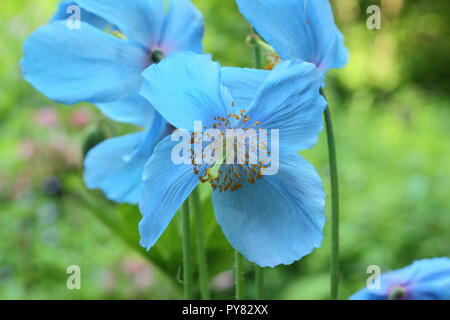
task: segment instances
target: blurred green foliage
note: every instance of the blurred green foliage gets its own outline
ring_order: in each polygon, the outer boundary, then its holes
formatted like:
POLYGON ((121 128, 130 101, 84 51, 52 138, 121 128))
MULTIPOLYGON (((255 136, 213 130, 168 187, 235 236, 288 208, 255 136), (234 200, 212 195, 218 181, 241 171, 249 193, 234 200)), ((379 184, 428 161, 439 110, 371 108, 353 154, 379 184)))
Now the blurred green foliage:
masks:
MULTIPOLYGON (((330 72, 326 90, 335 116, 342 194, 342 266, 341 297, 345 298, 366 284, 368 265, 378 265, 385 271, 402 267, 417 259, 448 255, 450 239, 450 202, 447 194, 450 189, 449 95, 449 24, 450 2, 446 0, 425 1, 399 0, 334 0, 336 19, 345 36, 352 57, 347 68, 330 72), (367 30, 366 25, 366 7, 372 4, 382 5, 382 30, 367 30)), ((56 6, 57 0, 33 1, 18 0, 0 2, 0 206, 0 298, 7 299, 85 299, 122 298, 141 299, 180 298, 181 253, 179 215, 175 218, 156 246, 148 253, 138 245, 137 224, 141 215, 136 207, 114 204, 103 198, 100 192, 86 191, 82 181, 82 143, 105 120, 119 132, 130 129, 108 121, 90 105, 69 107, 52 103, 22 80, 18 64, 24 39, 38 26, 47 22, 56 6), (66 289, 66 267, 76 264, 82 269, 82 290, 66 289)), ((223 65, 249 67, 252 63, 252 48, 244 43, 251 26, 241 17, 233 0, 194 0, 206 18, 205 50, 223 65)), ((327 225, 324 245, 298 263, 266 270, 267 299, 327 299, 330 239, 327 225)), ((206 216, 208 255, 215 299, 233 297, 231 274, 232 251, 214 220, 208 190, 201 189, 206 216)), ((317 147, 302 154, 318 168, 329 194, 326 140, 323 134, 317 147)), ((252 273, 249 265, 247 294, 252 295, 252 273)))

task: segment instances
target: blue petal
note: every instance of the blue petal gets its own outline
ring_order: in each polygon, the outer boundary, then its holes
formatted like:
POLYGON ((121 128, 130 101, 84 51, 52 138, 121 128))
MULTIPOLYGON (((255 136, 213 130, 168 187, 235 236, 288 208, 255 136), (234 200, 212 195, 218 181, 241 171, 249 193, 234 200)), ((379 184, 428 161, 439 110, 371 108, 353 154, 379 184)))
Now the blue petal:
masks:
POLYGON ((332 9, 328 0, 236 0, 241 12, 267 42, 272 45, 284 60, 295 58, 313 63, 324 71, 333 68, 343 67, 348 59, 348 50, 344 47, 343 38, 335 24, 332 9))
POLYGON ((335 41, 334 48, 332 48, 329 54, 329 61, 333 61, 333 63, 324 63, 322 67, 322 69, 338 68, 342 68, 346 66, 348 62, 349 58, 349 52, 347 48, 345 47, 344 42, 344 36, 341 31, 337 31, 337 40, 335 41))
POLYGON ((412 300, 450 300, 450 258, 435 258, 433 259, 429 259, 417 261, 411 266, 416 269, 414 278, 413 278, 409 287, 409 298, 412 300))
POLYGON ((364 288, 356 293, 349 297, 349 300, 387 300, 387 295, 386 293, 379 290, 371 290, 367 288, 364 288))
POLYGON ((80 30, 69 30, 64 21, 56 21, 35 31, 25 43, 24 56, 21 65, 25 79, 49 98, 58 102, 72 104, 84 101, 95 103, 112 101, 128 97, 136 92, 142 81, 141 72, 148 64, 146 53, 136 46, 127 41, 119 39, 83 22, 80 30))
POLYGON ((128 39, 137 41, 146 48, 150 49, 157 44, 161 34, 165 13, 165 4, 164 0, 129 0, 125 1, 121 0, 76 0, 78 4, 86 10, 96 15, 101 17, 117 27, 128 39))
POLYGON ((226 117, 231 104, 226 95, 225 90, 220 81, 220 67, 218 63, 212 61, 210 56, 197 54, 190 52, 172 54, 158 64, 153 64, 143 72, 144 82, 141 89, 140 94, 149 101, 166 120, 177 128, 182 129, 193 130, 194 121, 202 121, 205 126, 211 127, 215 116, 226 117))
POLYGON ((281 160, 279 173, 273 176, 264 176, 253 184, 246 183, 243 188, 235 191, 213 192, 213 204, 216 218, 231 245, 249 260, 263 267, 268 266, 273 267, 280 264, 290 264, 308 254, 321 245, 323 238, 323 228, 325 221, 324 207, 325 201, 325 196, 320 178, 312 165, 298 155, 284 156, 281 160))
POLYGON ((204 30, 203 17, 197 8, 192 3, 190 0, 169 0, 169 11, 164 23, 163 31, 160 42, 160 46, 164 52, 179 51, 191 51, 199 53, 203 52, 202 41, 204 30))
POLYGON ((325 99, 320 95, 320 88, 322 81, 322 75, 318 69, 312 64, 297 60, 289 60, 281 63, 270 73, 260 88, 252 104, 248 113, 252 121, 260 121, 260 128, 269 129, 279 129, 280 139, 280 152, 296 152, 300 150, 309 149, 317 142, 318 136, 323 127, 322 113, 325 109, 327 104, 325 99))
POLYGON ((155 146, 162 138, 168 134, 165 121, 157 114, 151 126, 147 131, 127 135, 110 139, 101 143, 89 151, 84 162, 84 178, 87 186, 91 189, 101 189, 110 200, 134 204, 138 203, 143 185, 142 176, 145 165, 149 159, 155 146))
POLYGON ((136 94, 129 98, 109 103, 99 104, 95 105, 102 111, 102 113, 114 120, 119 122, 132 124, 143 127, 148 127, 154 120, 156 112, 149 102, 141 96, 136 94))
POLYGON ((223 67, 221 72, 222 76, 222 82, 225 87, 228 88, 235 102, 240 109, 245 109, 249 107, 256 95, 259 88, 270 73, 270 71, 254 69, 230 67, 223 67))
POLYGON ((93 189, 100 189, 104 192, 108 199, 118 202, 134 204, 138 202, 140 197, 143 183, 141 179, 145 164, 148 160, 148 157, 135 157, 128 159, 131 154, 143 143, 145 136, 145 132, 140 132, 106 140, 89 151, 84 162, 84 179, 88 188, 93 189))
POLYGON ((144 174, 144 187, 141 200, 139 206, 143 217, 139 224, 139 230, 141 238, 140 244, 148 250, 151 248, 166 228, 176 212, 199 182, 198 177, 194 174, 192 165, 175 165, 171 160, 171 152, 176 143, 171 141, 171 137, 167 137, 157 145, 152 156, 146 166, 144 174))
POLYGON ((161 115, 155 111, 153 120, 149 126, 144 142, 140 147, 135 150, 134 154, 131 155, 131 157, 144 157, 149 158, 151 155, 155 146, 167 136, 172 133, 173 129, 161 115))
MULTIPOLYGON (((103 29, 110 24, 105 20, 96 15, 89 12, 80 7, 80 15, 81 21, 86 22, 93 26, 103 30, 103 29)), ((55 14, 50 21, 67 20, 74 12, 67 12, 70 6, 76 5, 78 6, 77 2, 73 0, 64 0, 66 1, 61 1, 55 14)))
POLYGON ((411 291, 409 296, 409 300, 450 300, 450 278, 447 273, 447 278, 437 279, 433 281, 428 281, 411 287, 411 291))

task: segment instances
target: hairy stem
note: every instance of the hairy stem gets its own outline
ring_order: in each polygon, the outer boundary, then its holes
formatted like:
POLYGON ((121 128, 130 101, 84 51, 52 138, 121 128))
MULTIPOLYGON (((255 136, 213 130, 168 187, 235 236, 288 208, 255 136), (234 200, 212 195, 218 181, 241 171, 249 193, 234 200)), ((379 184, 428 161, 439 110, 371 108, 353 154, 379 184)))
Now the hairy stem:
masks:
POLYGON ((182 220, 182 229, 183 251, 183 271, 184 293, 184 298, 187 300, 193 300, 193 291, 192 286, 193 282, 192 263, 192 245, 191 241, 190 220, 190 215, 189 198, 183 203, 182 220))
MULTIPOLYGON (((335 138, 334 134, 331 114, 329 105, 324 112, 325 123, 326 127, 328 146, 330 168, 331 188, 332 214, 331 212, 331 262, 330 275, 331 279, 330 288, 330 298, 334 300, 338 299, 339 275, 339 188, 338 173, 335 138)), ((322 95, 325 97, 323 91, 321 91, 322 95)))
POLYGON ((236 300, 241 300, 245 299, 244 280, 244 259, 240 253, 236 251, 235 252, 235 271, 236 285, 235 283, 236 289, 236 300))
POLYGON ((196 246, 197 260, 199 275, 199 283, 201 299, 206 300, 210 299, 209 285, 209 281, 207 263, 207 258, 204 240, 204 232, 203 213, 200 201, 198 188, 196 188, 191 195, 194 213, 194 218, 196 225, 196 234, 195 232, 196 246))
POLYGON ((256 290, 256 294, 255 296, 256 300, 260 300, 264 299, 264 270, 256 265, 255 266, 255 274, 256 290))

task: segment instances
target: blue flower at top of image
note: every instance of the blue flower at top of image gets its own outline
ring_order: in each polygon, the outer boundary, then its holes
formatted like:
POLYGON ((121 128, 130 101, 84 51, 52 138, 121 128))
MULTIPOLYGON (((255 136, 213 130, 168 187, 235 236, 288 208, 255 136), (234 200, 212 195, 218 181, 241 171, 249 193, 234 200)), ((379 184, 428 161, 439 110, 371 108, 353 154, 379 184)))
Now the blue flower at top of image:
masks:
POLYGON ((71 104, 85 101, 95 103, 106 103, 128 98, 138 90, 142 82, 141 72, 154 62, 155 58, 165 56, 171 52, 187 50, 198 52, 202 52, 203 23, 201 14, 192 4, 190 0, 170 0, 167 13, 165 0, 71 0, 63 1, 50 23, 37 29, 27 40, 24 47, 24 57, 21 64, 25 79, 41 92, 54 101, 71 104), (82 8, 80 29, 69 28, 67 20, 71 15, 65 11, 74 4, 82 8))
POLYGON ((27 39, 24 48, 24 57, 21 62, 24 78, 38 90, 54 101, 69 104, 84 102, 94 103, 104 114, 117 121, 143 127, 145 131, 105 141, 91 150, 85 160, 85 180, 88 187, 102 189, 109 199, 119 202, 137 203, 142 185, 142 174, 144 166, 155 144, 170 132, 170 126, 138 92, 143 80, 141 73, 150 65, 158 62, 172 52, 188 50, 202 53, 203 21, 201 14, 189 0, 169 0, 167 9, 165 0, 69 0, 61 2, 57 11, 49 24, 39 28, 27 39), (80 14, 81 22, 78 29, 69 26, 74 6, 81 10, 80 14))
POLYGON ((444 257, 416 261, 411 265, 404 268, 381 275, 381 287, 378 289, 373 289, 365 288, 352 295, 349 299, 354 300, 450 300, 450 258, 444 257))
POLYGON ((313 63, 324 73, 331 68, 341 68, 345 66, 348 60, 348 51, 344 45, 344 39, 342 34, 337 28, 335 24, 332 9, 328 0, 236 0, 240 11, 262 37, 274 48, 281 58, 285 60, 294 58, 313 63))
MULTIPOLYGON (((272 72, 251 69, 229 68, 223 69, 208 56, 191 53, 177 53, 171 55, 159 64, 150 66, 143 74, 145 81, 140 92, 172 126, 179 129, 185 129, 194 134, 194 121, 201 121, 205 128, 215 128, 222 133, 230 128, 246 130, 250 128, 279 129, 279 171, 272 175, 261 175, 263 163, 251 164, 230 164, 219 161, 212 164, 184 163, 178 164, 172 160, 172 152, 179 141, 174 142, 172 136, 165 137, 155 148, 145 168, 144 185, 140 206, 143 217, 139 225, 142 246, 149 250, 167 227, 177 210, 200 182, 209 183, 213 190, 212 202, 216 218, 223 232, 233 247, 250 261, 262 266, 275 266, 281 264, 290 264, 308 254, 321 245, 323 238, 325 196, 321 180, 314 167, 296 152, 314 146, 323 127, 322 115, 327 103, 319 92, 323 76, 313 64, 297 60, 291 60, 280 63, 272 72)), ((245 142, 232 142, 238 154, 244 152, 245 142)))

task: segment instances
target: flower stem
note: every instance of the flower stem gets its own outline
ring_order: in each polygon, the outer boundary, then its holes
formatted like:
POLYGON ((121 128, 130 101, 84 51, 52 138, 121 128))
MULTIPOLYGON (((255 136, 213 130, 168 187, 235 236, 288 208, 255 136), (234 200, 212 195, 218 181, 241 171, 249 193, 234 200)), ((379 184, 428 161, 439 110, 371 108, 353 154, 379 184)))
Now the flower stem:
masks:
POLYGON ((235 268, 236 288, 236 300, 242 300, 245 298, 244 281, 244 261, 242 256, 239 252, 235 251, 235 268))
POLYGON ((204 300, 210 300, 209 281, 207 265, 207 259, 204 240, 204 232, 203 213, 201 207, 198 188, 196 188, 191 195, 191 199, 193 206, 195 223, 196 225, 196 231, 195 235, 196 239, 196 246, 197 260, 199 275, 199 283, 201 299, 204 300))
MULTIPOLYGON (((263 67, 263 60, 262 49, 259 43, 257 41, 254 45, 254 65, 256 69, 262 69, 263 67)), ((257 36, 256 32, 257 31, 253 29, 254 35, 257 36)))
POLYGON ((255 274, 256 290, 256 294, 255 296, 256 300, 261 300, 263 299, 264 285, 264 270, 256 265, 255 266, 255 274))
MULTIPOLYGON (((338 172, 336 154, 336 147, 331 114, 329 106, 325 109, 324 114, 327 136, 330 168, 331 186, 331 199, 332 203, 331 224, 331 264, 330 275, 331 279, 330 290, 330 297, 333 301, 338 299, 339 273, 339 191, 338 172)), ((321 91, 322 95, 325 97, 323 91, 321 91)))
MULTIPOLYGON (((256 300, 261 300, 263 296, 264 280, 264 270, 255 264, 254 271, 255 269, 255 278, 256 294, 255 296, 256 300)), ((254 45, 254 65, 256 69, 262 69, 263 67, 263 54, 262 49, 258 42, 254 45)), ((253 29, 253 32, 256 36, 256 31, 257 30, 253 29)))
POLYGON ((192 266, 192 247, 191 242, 190 221, 190 217, 189 198, 183 203, 182 222, 182 229, 183 251, 183 270, 184 292, 184 296, 185 300, 193 300, 193 294, 192 285, 193 281, 192 266))

